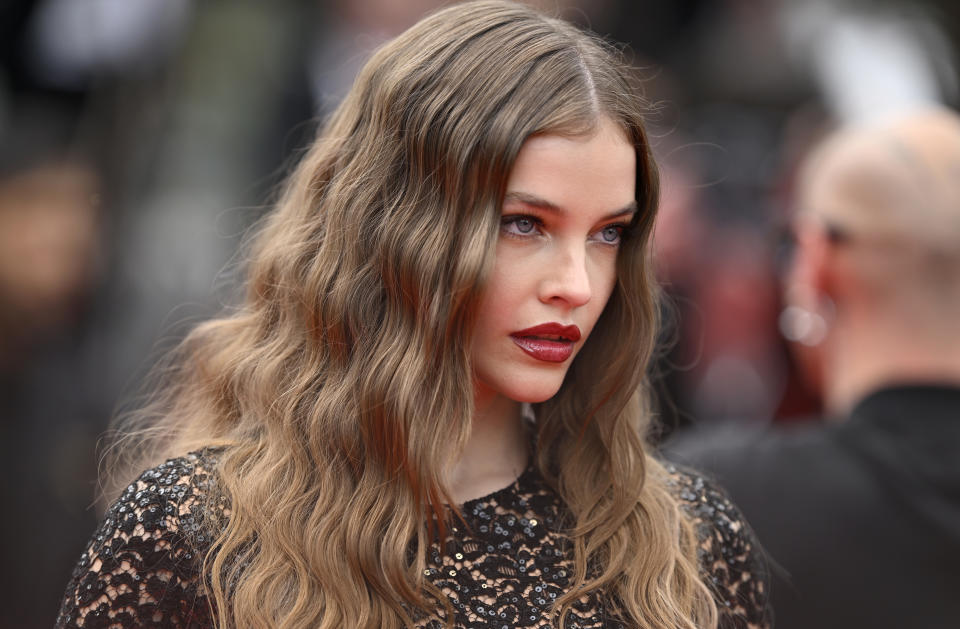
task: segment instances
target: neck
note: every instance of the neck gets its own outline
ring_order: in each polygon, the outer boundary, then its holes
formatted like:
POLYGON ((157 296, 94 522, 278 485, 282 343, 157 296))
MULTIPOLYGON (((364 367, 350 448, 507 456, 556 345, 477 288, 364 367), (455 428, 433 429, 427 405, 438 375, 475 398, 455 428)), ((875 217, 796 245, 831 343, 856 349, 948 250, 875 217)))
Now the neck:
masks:
POLYGON ((523 427, 519 403, 499 395, 477 395, 471 432, 461 456, 453 463, 448 474, 448 485, 450 496, 457 504, 486 495, 510 485, 525 469, 529 457, 526 434, 523 427))
POLYGON ((827 365, 824 374, 825 407, 835 417, 846 417, 858 401, 876 389, 896 384, 942 383, 960 385, 960 341, 955 334, 936 334, 922 328, 892 325, 875 322, 851 322, 846 325, 837 325, 831 333, 825 348, 827 365))

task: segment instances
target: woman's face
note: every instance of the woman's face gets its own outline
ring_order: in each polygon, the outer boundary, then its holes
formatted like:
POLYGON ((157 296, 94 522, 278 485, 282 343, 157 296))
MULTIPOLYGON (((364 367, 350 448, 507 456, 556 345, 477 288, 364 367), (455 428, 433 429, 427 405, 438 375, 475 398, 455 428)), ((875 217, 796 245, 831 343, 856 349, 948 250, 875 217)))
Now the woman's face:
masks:
POLYGON ((529 138, 522 147, 508 181, 493 272, 481 303, 472 354, 478 404, 500 396, 519 402, 541 402, 556 394, 570 365, 588 337, 608 301, 616 281, 616 259, 622 232, 636 211, 635 194, 636 154, 622 129, 605 117, 594 135, 575 137, 544 135, 529 138))

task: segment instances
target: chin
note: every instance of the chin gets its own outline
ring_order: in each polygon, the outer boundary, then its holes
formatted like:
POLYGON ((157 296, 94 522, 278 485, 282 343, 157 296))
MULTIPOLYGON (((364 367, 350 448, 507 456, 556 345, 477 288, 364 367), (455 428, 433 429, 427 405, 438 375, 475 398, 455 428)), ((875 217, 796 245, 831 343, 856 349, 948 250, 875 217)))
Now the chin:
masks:
POLYGON ((530 392, 526 394, 521 394, 509 396, 512 400, 517 402, 535 404, 547 401, 553 397, 559 391, 559 387, 555 387, 548 392, 544 391, 530 392))
POLYGON ((562 386, 566 370, 561 373, 551 374, 537 374, 533 376, 526 376, 518 375, 513 378, 504 378, 496 388, 502 395, 516 402, 529 403, 533 404, 546 401, 555 396, 562 386))

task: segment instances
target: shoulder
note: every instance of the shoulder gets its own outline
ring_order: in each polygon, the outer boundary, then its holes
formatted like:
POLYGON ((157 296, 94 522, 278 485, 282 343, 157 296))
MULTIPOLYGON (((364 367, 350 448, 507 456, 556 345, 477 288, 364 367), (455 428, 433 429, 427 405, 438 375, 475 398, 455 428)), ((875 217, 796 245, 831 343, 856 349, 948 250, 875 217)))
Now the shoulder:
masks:
MULTIPOLYGON (((770 505, 774 503, 789 508, 790 504, 799 505, 796 497, 824 487, 840 489, 849 482, 855 486, 864 484, 864 469, 843 439, 845 427, 818 423, 784 427, 747 427, 731 425, 701 430, 693 430, 670 441, 663 447, 662 453, 671 461, 688 465, 708 473, 725 487, 747 514, 755 518, 757 514, 771 511, 770 505)), ((758 520, 758 529, 764 531, 758 520)))
POLYGON ((834 427, 811 421, 788 426, 775 428, 765 424, 753 425, 729 422, 713 426, 692 428, 672 437, 661 450, 674 461, 689 462, 698 468, 714 469, 739 468, 768 468, 785 459, 821 458, 825 451, 839 448, 834 427), (744 458, 745 453, 749 453, 749 458, 744 458))
POLYGON ((886 489, 877 485, 875 476, 855 444, 864 440, 857 427, 846 424, 825 424, 821 422, 782 427, 739 428, 735 426, 723 426, 708 430, 694 430, 667 443, 661 451, 671 461, 684 464, 707 473, 722 484, 763 536, 776 535, 797 517, 809 517, 808 501, 813 500, 841 509, 860 508, 864 501, 881 500, 886 489))
POLYGON ((713 588, 718 601, 723 606, 720 627, 760 628, 769 626, 768 592, 769 580, 765 558, 753 532, 741 513, 722 488, 708 477, 688 468, 666 462, 667 484, 678 501, 681 508, 693 524, 700 542, 699 559, 705 581, 713 588))
POLYGON ((145 471, 127 487, 112 505, 78 561, 64 597, 57 623, 57 627, 98 626, 95 621, 110 620, 119 626, 165 626, 206 613, 206 604, 197 605, 200 585, 199 564, 209 543, 203 523, 216 463, 216 451, 201 451, 168 460, 145 471))
POLYGON ((139 477, 127 487, 109 509, 97 535, 112 531, 112 539, 158 538, 175 536, 201 547, 207 540, 201 531, 207 504, 206 498, 213 488, 218 451, 202 450, 168 460, 141 473, 139 477))

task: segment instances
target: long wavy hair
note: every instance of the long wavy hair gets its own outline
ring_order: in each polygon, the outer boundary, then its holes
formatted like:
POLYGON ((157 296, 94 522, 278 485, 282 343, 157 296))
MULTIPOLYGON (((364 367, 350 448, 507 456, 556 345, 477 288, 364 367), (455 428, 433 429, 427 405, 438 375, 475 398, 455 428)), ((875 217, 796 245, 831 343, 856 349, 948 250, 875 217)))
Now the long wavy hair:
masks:
POLYGON ((629 625, 668 629, 716 626, 716 606, 697 569, 697 536, 667 486, 666 472, 646 451, 645 373, 655 340, 658 313, 647 248, 658 200, 657 176, 642 123, 648 109, 618 51, 591 35, 519 4, 490 0, 452 6, 427 17, 374 54, 300 163, 251 247, 246 298, 235 310, 197 327, 182 343, 155 402, 135 418, 156 422, 141 456, 174 455, 202 447, 221 446, 211 504, 229 504, 228 517, 207 519, 214 542, 204 559, 205 586, 220 627, 403 627, 450 603, 423 578, 426 551, 452 516, 442 474, 469 439, 472 417, 471 330, 494 256, 506 182, 521 145, 534 134, 590 134, 604 116, 616 122, 636 148, 638 212, 618 254, 617 287, 556 396, 536 406, 536 465, 568 506, 575 573, 569 590, 553 607, 559 624, 578 598, 594 589, 629 625))

